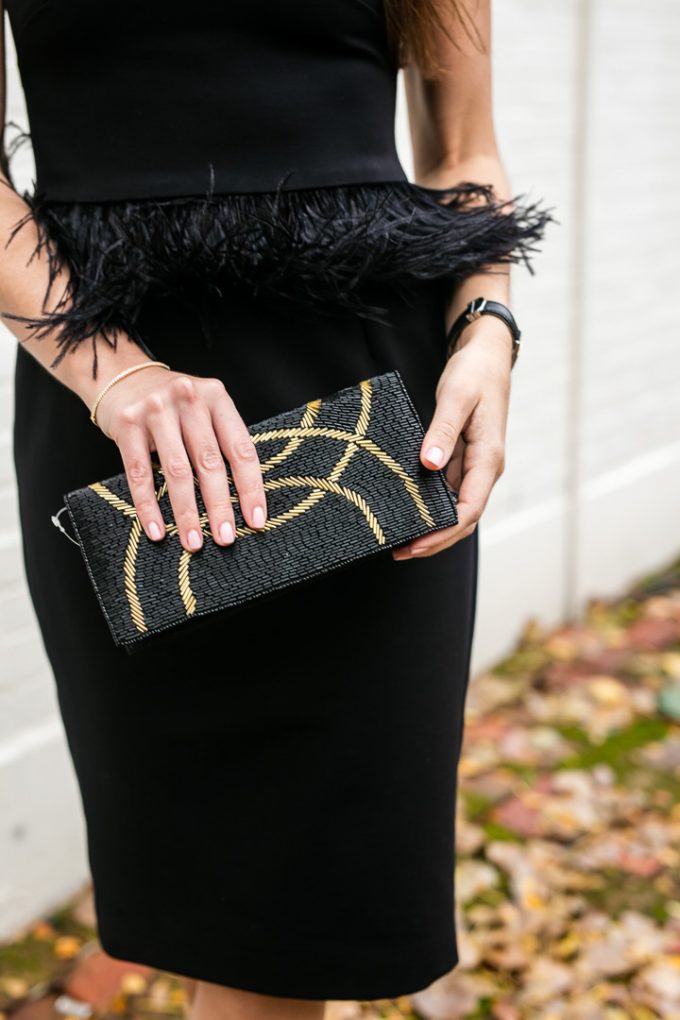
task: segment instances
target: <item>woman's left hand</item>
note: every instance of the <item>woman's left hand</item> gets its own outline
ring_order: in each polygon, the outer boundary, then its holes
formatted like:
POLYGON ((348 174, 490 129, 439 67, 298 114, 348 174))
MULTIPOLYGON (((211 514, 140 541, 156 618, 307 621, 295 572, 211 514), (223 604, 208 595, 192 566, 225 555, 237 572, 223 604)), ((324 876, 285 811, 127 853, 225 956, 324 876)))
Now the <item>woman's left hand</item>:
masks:
POLYGON ((430 469, 443 469, 449 485, 458 491, 458 524, 423 536, 393 550, 393 559, 406 560, 436 554, 473 532, 485 507, 492 489, 505 468, 505 436, 509 405, 512 339, 506 325, 493 316, 485 316, 468 325, 463 330, 439 380, 436 390, 436 409, 421 448, 420 461, 430 469))

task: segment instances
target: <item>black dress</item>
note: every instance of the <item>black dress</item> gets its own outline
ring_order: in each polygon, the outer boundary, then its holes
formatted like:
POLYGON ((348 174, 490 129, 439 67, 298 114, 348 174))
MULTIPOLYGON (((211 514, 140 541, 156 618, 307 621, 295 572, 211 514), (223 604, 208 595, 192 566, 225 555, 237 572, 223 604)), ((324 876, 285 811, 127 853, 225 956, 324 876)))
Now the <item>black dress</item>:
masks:
MULTIPOLYGON (((274 995, 326 999, 391 997, 423 988, 458 962, 454 912, 454 810, 477 581, 477 531, 436 556, 408 563, 374 556, 239 611, 238 626, 218 618, 132 656, 114 646, 77 549, 50 522, 67 491, 123 470, 117 446, 91 424, 82 401, 19 346, 16 365, 14 450, 27 580, 49 659, 84 809, 100 939, 108 954, 200 979, 274 995)), ((25 197, 54 267, 64 258, 71 269, 71 304, 40 322, 60 330, 63 356, 78 343, 126 342, 125 333, 175 370, 221 377, 247 424, 381 372, 398 367, 425 423, 433 416, 435 385, 445 363, 444 303, 457 280, 494 262, 526 260, 548 217, 537 205, 500 209, 480 183, 436 193, 408 182, 394 148, 395 67, 379 0, 273 0, 245 5, 203 0, 189 7, 174 0, 13 0, 8 4, 30 121, 37 180, 25 197)))

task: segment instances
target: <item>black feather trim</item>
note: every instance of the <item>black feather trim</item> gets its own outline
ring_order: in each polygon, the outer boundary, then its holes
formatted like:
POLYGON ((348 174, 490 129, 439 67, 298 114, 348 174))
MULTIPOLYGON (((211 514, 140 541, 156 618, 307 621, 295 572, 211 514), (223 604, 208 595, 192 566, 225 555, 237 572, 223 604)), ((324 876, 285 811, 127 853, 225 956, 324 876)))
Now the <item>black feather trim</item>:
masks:
POLYGON ((76 202, 50 201, 39 191, 22 193, 30 209, 13 228, 8 243, 27 222, 34 221, 38 236, 33 255, 46 251, 50 273, 41 317, 32 318, 1 312, 6 318, 24 322, 35 338, 51 333, 61 349, 53 365, 79 344, 91 339, 94 351, 93 374, 96 378, 96 341, 100 336, 115 348, 119 330, 146 348, 136 324, 147 294, 173 294, 197 307, 205 337, 210 332, 201 312, 202 298, 210 292, 221 294, 220 283, 226 281, 277 301, 331 313, 345 312, 379 320, 386 310, 367 301, 364 285, 372 281, 403 286, 414 280, 445 279, 455 285, 473 272, 492 270, 497 264, 523 261, 533 274, 530 257, 553 215, 538 202, 522 205, 522 195, 502 203, 489 185, 467 182, 441 190, 404 181, 285 190, 285 178, 274 192, 215 194, 211 188, 202 196, 76 202), (69 278, 57 307, 46 312, 54 279, 66 264, 69 278))

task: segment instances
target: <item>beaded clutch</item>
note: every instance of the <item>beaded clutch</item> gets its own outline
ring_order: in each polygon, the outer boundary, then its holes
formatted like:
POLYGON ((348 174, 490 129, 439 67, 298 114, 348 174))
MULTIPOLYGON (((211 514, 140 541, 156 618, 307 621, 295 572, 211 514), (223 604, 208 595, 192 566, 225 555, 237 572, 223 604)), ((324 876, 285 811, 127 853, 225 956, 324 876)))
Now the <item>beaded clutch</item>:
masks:
POLYGON ((218 546, 212 539, 197 479, 196 498, 205 540, 198 552, 187 552, 179 542, 162 469, 154 460, 156 495, 167 526, 165 538, 153 543, 143 531, 132 502, 125 472, 65 494, 65 505, 94 590, 116 644, 132 652, 145 640, 198 619, 267 596, 308 579, 457 523, 457 492, 449 486, 442 471, 425 468, 419 457, 425 430, 398 370, 369 378, 248 427, 258 451, 267 497, 268 517, 263 531, 246 526, 227 465, 237 536, 231 546, 218 546))

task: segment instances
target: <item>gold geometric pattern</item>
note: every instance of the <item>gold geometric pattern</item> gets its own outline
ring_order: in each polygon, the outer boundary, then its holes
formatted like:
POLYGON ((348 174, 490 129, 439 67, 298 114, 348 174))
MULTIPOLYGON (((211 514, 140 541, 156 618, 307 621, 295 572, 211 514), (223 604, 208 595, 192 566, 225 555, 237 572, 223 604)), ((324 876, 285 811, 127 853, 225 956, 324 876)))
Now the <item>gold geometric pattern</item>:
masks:
MULTIPOLYGON (((382 528, 364 497, 339 481, 352 457, 363 451, 374 457, 400 480, 422 519, 431 527, 435 523, 423 499, 418 484, 398 462, 366 435, 371 415, 372 384, 366 379, 360 382, 361 405, 353 431, 315 425, 322 401, 318 399, 307 402, 299 425, 251 434, 254 444, 281 439, 289 440, 281 450, 261 463, 262 474, 266 474, 290 457, 309 437, 321 437, 346 443, 343 453, 327 476, 320 477, 305 475, 275 478, 264 482, 265 492, 285 488, 304 488, 310 491, 291 508, 267 519, 264 529, 254 529, 245 525, 236 529, 236 538, 255 534, 260 530, 272 530, 305 513, 329 495, 339 496, 356 507, 363 517, 379 545, 384 545, 386 540, 382 528)), ((132 519, 123 565, 124 587, 133 623, 139 632, 148 631, 136 583, 137 555, 143 530, 134 506, 114 493, 100 482, 88 486, 116 510, 132 519)), ((190 582, 190 566, 193 553, 182 548, 178 566, 178 588, 187 616, 192 616, 198 604, 190 582)), ((206 538, 211 538, 207 512, 200 514, 200 527, 206 538)), ((158 502, 167 493, 167 483, 164 479, 156 493, 158 502)), ((179 535, 176 523, 166 524, 167 535, 171 537, 179 535)), ((231 502, 235 504, 239 497, 233 493, 233 482, 227 469, 231 502)), ((194 484, 198 487, 199 481, 194 475, 194 484)))

